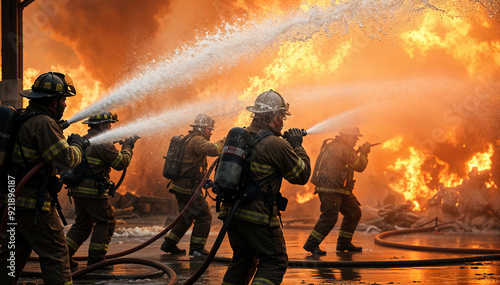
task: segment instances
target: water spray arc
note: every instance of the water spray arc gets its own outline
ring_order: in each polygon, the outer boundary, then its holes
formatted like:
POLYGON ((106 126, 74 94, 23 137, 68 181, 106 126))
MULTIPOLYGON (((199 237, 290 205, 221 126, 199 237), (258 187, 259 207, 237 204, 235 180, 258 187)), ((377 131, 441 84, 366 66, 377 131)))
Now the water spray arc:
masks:
POLYGON ((237 109, 237 101, 232 102, 226 99, 217 99, 213 100, 196 102, 198 103, 187 104, 165 111, 159 114, 153 114, 148 117, 142 118, 111 130, 102 134, 92 138, 89 140, 91 144, 96 144, 110 141, 114 141, 129 137, 134 135, 138 135, 142 137, 148 136, 178 128, 192 120, 194 116, 193 114, 204 113, 209 113, 214 115, 218 115, 221 109, 220 106, 224 106, 228 109, 237 109))
POLYGON ((376 8, 382 18, 383 10, 392 12, 400 6, 399 1, 393 0, 382 3, 370 0, 343 3, 325 8, 310 6, 306 11, 302 10, 294 11, 280 18, 268 18, 260 22, 252 21, 246 24, 227 24, 214 34, 210 34, 198 40, 195 44, 176 50, 175 54, 168 59, 145 67, 143 72, 131 78, 123 80, 123 84, 111 91, 105 97, 88 108, 78 113, 68 120, 69 124, 80 121, 92 115, 143 99, 158 90, 169 90, 185 86, 214 72, 220 73, 228 70, 243 60, 250 61, 255 58, 264 51, 286 42, 307 41, 315 34, 323 32, 328 35, 330 33, 329 26, 333 24, 340 25, 339 31, 346 28, 358 18, 376 8))
POLYGON ((332 129, 338 129, 353 123, 355 120, 355 118, 359 118, 361 113, 366 107, 361 106, 344 112, 333 116, 313 126, 307 130, 307 134, 317 134, 328 133, 332 131, 332 129))

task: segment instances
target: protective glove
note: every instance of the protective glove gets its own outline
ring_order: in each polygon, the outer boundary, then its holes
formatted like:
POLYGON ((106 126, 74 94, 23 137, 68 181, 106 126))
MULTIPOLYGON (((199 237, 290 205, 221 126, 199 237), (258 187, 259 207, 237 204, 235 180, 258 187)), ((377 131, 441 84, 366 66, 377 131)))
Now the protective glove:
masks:
POLYGON ((285 132, 285 138, 290 144, 293 148, 298 147, 296 146, 301 146, 303 141, 303 133, 301 129, 296 128, 292 128, 285 132))
POLYGON ((123 146, 129 146, 132 150, 134 147, 134 145, 137 140, 141 138, 140 137, 135 135, 133 136, 132 136, 126 139, 125 140, 123 144, 123 146))
POLYGON ((359 147, 359 152, 361 152, 363 154, 368 155, 366 154, 370 153, 370 149, 372 145, 370 143, 366 142, 366 143, 359 147))
POLYGON ((87 139, 82 138, 80 135, 76 134, 72 134, 68 137, 67 141, 69 145, 73 145, 78 146, 83 152, 90 144, 89 140, 87 139))
POLYGON ((60 120, 59 123, 61 127, 63 130, 69 127, 70 125, 70 123, 66 120, 60 120))

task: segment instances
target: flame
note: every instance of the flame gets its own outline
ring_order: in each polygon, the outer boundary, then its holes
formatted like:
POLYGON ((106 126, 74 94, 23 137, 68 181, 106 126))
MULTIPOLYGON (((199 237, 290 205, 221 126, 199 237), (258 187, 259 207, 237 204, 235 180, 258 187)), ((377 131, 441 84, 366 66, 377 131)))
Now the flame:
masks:
POLYGON ((436 191, 428 188, 427 184, 431 179, 430 175, 421 169, 425 161, 426 157, 424 154, 413 147, 409 147, 410 157, 407 159, 398 158, 394 165, 390 165, 388 169, 398 172, 403 172, 400 180, 390 184, 390 187, 404 196, 407 201, 412 201, 415 206, 415 210, 421 210, 419 202, 432 197, 436 191))
POLYGON ((485 182, 486 187, 489 188, 493 188, 497 189, 497 187, 495 183, 494 182, 491 177, 490 177, 489 181, 485 182))
MULTIPOLYGON (((388 169, 396 171, 400 173, 403 172, 400 179, 396 182, 390 184, 391 188, 403 195, 407 201, 413 202, 415 206, 415 210, 422 210, 421 202, 430 198, 436 193, 438 189, 432 189, 427 185, 434 179, 428 171, 423 170, 424 162, 431 157, 435 162, 434 169, 437 165, 441 168, 437 176, 440 185, 447 188, 453 188, 462 184, 464 180, 458 174, 449 172, 449 164, 436 157, 425 155, 413 147, 409 147, 410 157, 407 159, 398 158, 394 164, 388 167, 388 169)), ((492 143, 485 153, 476 153, 466 164, 468 170, 467 174, 474 170, 479 172, 491 169, 492 163, 491 158, 494 152, 492 143)), ((490 174, 490 179, 484 183, 488 188, 497 188, 490 174)))
MULTIPOLYGON (((30 89, 32 85, 35 80, 41 73, 40 71, 34 68, 28 68, 23 71, 23 90, 30 89)), ((28 105, 29 99, 23 97, 23 106, 25 107, 28 105)))
MULTIPOLYGON (((450 11, 447 11, 449 16, 445 16, 437 11, 429 10, 424 14, 422 23, 418 27, 400 36, 405 44, 405 50, 412 59, 419 52, 421 56, 426 57, 431 49, 436 48, 441 49, 452 56, 456 60, 462 63, 467 69, 469 75, 474 75, 478 69, 483 68, 481 58, 487 58, 493 56, 493 60, 498 66, 500 63, 500 53, 498 53, 498 49, 500 41, 493 41, 479 40, 478 31, 474 29, 471 21, 464 17, 455 17, 450 15, 458 13, 457 8, 450 7, 450 11)), ((484 18, 489 16, 480 14, 479 17, 483 27, 489 28, 489 22, 484 18)))
POLYGON ((296 195, 296 199, 297 203, 302 204, 307 202, 313 199, 314 197, 314 192, 311 192, 310 188, 312 187, 308 184, 306 184, 304 188, 305 188, 305 193, 297 192, 296 195))
POLYGON ((401 136, 397 136, 387 141, 382 144, 382 148, 385 149, 395 152, 399 150, 401 148, 403 139, 403 136, 399 135, 401 136))
POLYGON ((471 169, 477 168, 477 171, 489 170, 490 168, 491 170, 492 162, 491 158, 494 152, 493 145, 489 143, 489 147, 487 152, 481 153, 476 153, 467 163, 469 172, 473 170, 471 169))

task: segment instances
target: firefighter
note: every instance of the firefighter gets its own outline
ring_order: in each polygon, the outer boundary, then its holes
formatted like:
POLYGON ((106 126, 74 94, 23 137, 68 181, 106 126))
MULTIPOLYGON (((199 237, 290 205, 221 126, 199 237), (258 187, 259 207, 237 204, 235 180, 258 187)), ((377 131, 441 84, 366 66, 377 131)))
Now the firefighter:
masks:
POLYGON ((311 252, 314 255, 324 255, 327 253, 320 249, 319 245, 326 237, 336 224, 339 212, 344 216, 337 241, 337 245, 336 249, 339 251, 361 251, 362 247, 354 246, 351 241, 355 230, 361 217, 361 212, 360 205, 353 193, 354 183, 354 172, 362 172, 366 168, 368 161, 367 155, 370 151, 371 143, 366 143, 358 148, 358 152, 354 150, 355 145, 362 135, 357 127, 341 128, 338 136, 329 143, 325 145, 320 154, 316 163, 313 176, 311 180, 316 187, 314 192, 318 194, 321 204, 320 208, 321 214, 314 228, 303 247, 307 251, 311 252))
MULTIPOLYGON (((252 106, 245 108, 252 113, 253 120, 247 129, 250 135, 260 134, 263 138, 256 144, 250 162, 250 178, 259 184, 259 191, 255 199, 243 204, 237 209, 228 229, 228 235, 233 254, 232 260, 223 279, 223 284, 248 284, 253 275, 253 284, 280 284, 287 269, 288 259, 284 237, 280 225, 279 210, 284 210, 287 199, 281 196, 280 189, 283 178, 293 184, 303 185, 307 183, 311 172, 310 160, 302 144, 303 139, 301 129, 291 129, 286 140, 280 138, 286 116, 290 116, 289 107, 281 95, 273 90, 269 90, 259 95, 252 106), (255 272, 255 263, 258 259, 258 268, 255 272)), ((229 202, 223 202, 219 217, 224 220, 227 216, 232 206, 229 202)))
MULTIPOLYGON (((88 252, 87 266, 103 261, 107 252, 109 243, 114 232, 116 221, 114 211, 108 199, 108 195, 114 196, 114 185, 109 179, 109 174, 112 168, 116 170, 122 170, 128 167, 132 158, 134 145, 138 137, 131 137, 124 140, 121 152, 110 142, 89 146, 86 150, 83 159, 86 164, 82 181, 76 186, 70 188, 69 195, 73 197, 75 205, 75 222, 66 235, 66 240, 69 250, 71 267, 72 271, 78 270, 78 264, 72 257, 81 245, 91 236, 88 252)), ((117 115, 108 112, 90 116, 83 124, 88 124, 90 128, 84 138, 89 139, 111 129, 111 124, 118 121, 117 115)))
MULTIPOLYGON (((54 208, 57 204, 57 194, 62 187, 56 175, 57 171, 72 169, 80 163, 83 151, 88 143, 76 134, 71 135, 67 141, 64 136, 62 128, 58 122, 62 117, 66 107, 66 98, 77 95, 70 76, 55 72, 49 72, 41 75, 36 79, 31 89, 22 91, 20 95, 29 99, 29 104, 26 110, 21 116, 21 121, 25 120, 19 127, 18 135, 11 158, 12 165, 9 169, 8 175, 18 183, 36 165, 43 161, 47 162, 27 183, 15 200, 15 226, 9 226, 3 236, 0 251, 0 284, 15 284, 33 249, 39 255, 44 284, 72 284, 68 251, 61 222, 54 208), (12 246, 12 238, 15 238, 15 250, 12 246), (15 227, 15 235, 8 231, 15 227), (13 262, 11 254, 15 254, 13 262)), ((3 202, 7 202, 5 194, 3 202)))
MULTIPOLYGON (((210 142, 215 121, 209 116, 203 113, 197 115, 193 124, 189 125, 193 128, 185 138, 184 155, 180 178, 173 180, 170 187, 169 191, 175 195, 178 205, 180 213, 189 201, 206 173, 207 169, 207 156, 216 157, 221 153, 225 140, 223 139, 214 143, 210 142)), ((166 235, 165 240, 161 246, 162 251, 173 254, 185 254, 186 251, 178 248, 177 244, 194 222, 194 224, 190 240, 189 255, 196 257, 208 255, 208 251, 204 248, 210 231, 212 218, 208 203, 204 195, 198 195, 191 208, 173 228, 166 235)))

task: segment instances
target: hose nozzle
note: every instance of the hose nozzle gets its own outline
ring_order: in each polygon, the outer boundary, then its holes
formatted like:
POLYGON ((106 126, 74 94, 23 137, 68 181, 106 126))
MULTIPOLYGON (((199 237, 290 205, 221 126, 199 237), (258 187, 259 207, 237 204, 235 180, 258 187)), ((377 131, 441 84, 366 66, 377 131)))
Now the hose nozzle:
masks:
POLYGON ((61 127, 63 130, 69 127, 70 125, 70 123, 66 120, 62 120, 60 121, 59 122, 59 123, 61 127))
MULTIPOLYGON (((290 129, 289 130, 284 132, 282 136, 282 137, 286 139, 289 135, 290 129)), ((302 136, 306 136, 307 135, 307 131, 305 129, 301 129, 302 135, 302 136)))

